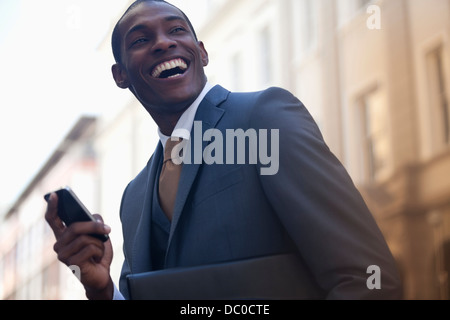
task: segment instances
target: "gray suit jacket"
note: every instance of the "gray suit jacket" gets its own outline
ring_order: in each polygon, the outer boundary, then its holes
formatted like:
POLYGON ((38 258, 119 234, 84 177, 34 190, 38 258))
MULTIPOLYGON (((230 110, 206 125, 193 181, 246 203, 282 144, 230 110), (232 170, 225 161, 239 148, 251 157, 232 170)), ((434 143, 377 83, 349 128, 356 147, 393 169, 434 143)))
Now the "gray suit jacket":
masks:
MULTIPOLYGON (((271 138, 267 139, 269 152, 279 147, 279 171, 273 175, 262 175, 260 170, 268 165, 259 162, 251 165, 248 153, 244 164, 238 164, 235 146, 234 164, 184 164, 181 177, 165 262, 165 268, 197 266, 284 253, 297 252, 326 298, 341 299, 401 298, 401 290, 395 262, 376 223, 343 166, 329 150, 311 116, 301 102, 287 91, 277 88, 251 93, 232 93, 217 85, 209 92, 200 105, 194 121, 201 121, 203 134, 210 129, 217 129, 226 136, 227 129, 262 130, 272 133, 279 129, 279 146, 270 144, 271 138), (381 268, 381 290, 371 290, 367 288, 368 267, 374 265, 381 268)), ((142 172, 127 187, 122 198, 121 217, 123 227, 125 259, 119 288, 125 297, 129 297, 126 280, 127 275, 152 271, 150 248, 151 201, 162 148, 161 143, 142 172)), ((193 130, 191 139, 198 142, 199 131, 193 130)), ((203 149, 211 142, 203 141, 203 149)), ((224 163, 227 156, 223 154, 224 163)))

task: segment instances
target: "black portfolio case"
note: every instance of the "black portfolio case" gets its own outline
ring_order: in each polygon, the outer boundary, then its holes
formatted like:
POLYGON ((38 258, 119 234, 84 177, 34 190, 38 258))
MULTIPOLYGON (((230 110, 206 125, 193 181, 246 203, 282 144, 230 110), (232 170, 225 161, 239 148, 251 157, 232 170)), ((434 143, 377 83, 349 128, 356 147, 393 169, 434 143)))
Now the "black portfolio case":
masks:
POLYGON ((268 300, 314 300, 323 298, 320 290, 313 280, 311 275, 297 255, 293 254, 272 256, 219 264, 185 268, 178 268, 146 273, 129 275, 127 279, 131 299, 136 300, 268 300))

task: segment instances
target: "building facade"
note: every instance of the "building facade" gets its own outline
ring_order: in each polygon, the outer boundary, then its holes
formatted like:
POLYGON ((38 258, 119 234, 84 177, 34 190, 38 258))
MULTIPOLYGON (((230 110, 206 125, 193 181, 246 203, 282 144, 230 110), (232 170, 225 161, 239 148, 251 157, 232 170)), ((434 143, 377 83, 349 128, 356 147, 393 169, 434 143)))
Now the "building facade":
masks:
POLYGON ((98 197, 96 185, 97 164, 95 151, 92 146, 92 138, 96 129, 96 119, 91 117, 82 117, 74 126, 60 144, 43 167, 24 190, 15 203, 6 213, 0 224, 0 299, 19 300, 52 300, 81 299, 85 297, 83 288, 76 277, 72 274, 70 269, 59 262, 53 249, 55 238, 53 232, 47 224, 44 217, 46 205, 43 196, 47 193, 66 185, 70 185, 83 200, 87 207, 94 207, 98 197))
POLYGON ((209 53, 210 63, 207 72, 211 81, 220 83, 232 90, 258 90, 274 85, 291 90, 308 108, 320 127, 329 146, 346 167, 363 195, 379 224, 397 261, 402 275, 406 299, 449 299, 448 273, 450 266, 449 238, 450 234, 450 118, 449 113, 450 67, 449 62, 450 0, 297 0, 219 1, 209 0, 211 12, 198 32, 209 53))

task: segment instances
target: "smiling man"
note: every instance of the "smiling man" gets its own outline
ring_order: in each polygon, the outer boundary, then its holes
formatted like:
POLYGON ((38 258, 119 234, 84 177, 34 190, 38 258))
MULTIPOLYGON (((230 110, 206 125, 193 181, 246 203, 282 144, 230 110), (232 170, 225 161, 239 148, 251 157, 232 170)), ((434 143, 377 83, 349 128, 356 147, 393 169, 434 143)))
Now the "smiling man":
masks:
MULTIPOLYGON (((271 88, 260 92, 232 93, 220 86, 211 86, 203 70, 208 63, 208 55, 203 44, 199 41, 189 20, 179 9, 164 1, 143 0, 134 2, 118 22, 113 34, 112 45, 116 63, 111 69, 118 87, 131 91, 158 125, 161 140, 147 165, 125 189, 120 210, 124 240, 124 261, 118 290, 108 274, 113 252, 110 241, 104 243, 88 235, 109 233, 110 229, 101 222, 77 223, 65 228, 57 216, 57 195, 50 196, 46 217, 56 236, 55 250, 63 263, 80 267, 82 281, 89 299, 134 298, 129 281, 132 277, 163 270, 185 270, 192 267, 202 267, 203 273, 225 264, 237 273, 236 277, 225 276, 232 270, 197 279, 189 288, 178 283, 172 295, 167 290, 150 286, 145 289, 150 297, 179 298, 179 292, 190 292, 206 299, 222 296, 214 292, 233 292, 232 298, 244 297, 249 298, 286 297, 278 283, 270 283, 271 278, 289 283, 284 264, 275 264, 275 276, 272 257, 296 256, 293 278, 299 283, 294 289, 296 298, 313 299, 397 299, 401 297, 401 289, 394 260, 377 225, 343 166, 329 150, 312 118, 301 102, 290 93, 280 88, 271 88), (278 170, 269 176, 260 174, 264 161, 252 161, 252 152, 237 161, 218 162, 184 161, 178 165, 170 161, 180 153, 169 151, 178 142, 202 141, 192 150, 183 148, 183 157, 197 157, 196 150, 201 152, 231 131, 245 133, 244 141, 252 138, 250 132, 276 135, 276 139, 254 139, 268 143, 257 147, 266 152, 271 150, 278 155, 278 170), (237 268, 249 261, 266 261, 249 270, 237 268), (366 273, 371 266, 377 266, 378 274, 374 275, 366 273), (278 293, 264 291, 257 288, 277 288, 278 293), (368 285, 369 278, 377 281, 377 288, 368 285), (272 261, 271 268, 266 270, 267 261, 272 261), (210 288, 203 293, 200 288, 205 286, 210 288)), ((221 156, 234 160, 244 144, 238 144, 226 150, 229 154, 221 156)))
POLYGON ((197 40, 191 24, 184 14, 174 7, 165 3, 145 3, 149 1, 138 1, 127 11, 115 30, 113 36, 113 47, 115 58, 118 63, 113 66, 113 75, 120 88, 129 88, 150 114, 158 125, 163 134, 170 136, 179 118, 196 99, 207 83, 204 68, 208 63, 208 55, 202 43, 197 40))

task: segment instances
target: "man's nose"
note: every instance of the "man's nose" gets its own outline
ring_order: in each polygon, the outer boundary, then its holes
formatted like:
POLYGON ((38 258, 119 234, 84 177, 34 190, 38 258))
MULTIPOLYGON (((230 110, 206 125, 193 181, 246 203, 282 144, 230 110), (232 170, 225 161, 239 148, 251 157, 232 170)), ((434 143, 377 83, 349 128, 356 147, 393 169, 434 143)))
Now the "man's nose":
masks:
POLYGON ((175 48, 177 44, 176 43, 175 41, 166 35, 162 34, 159 34, 156 38, 154 44, 152 48, 152 52, 154 53, 158 53, 166 51, 172 48, 175 48))

